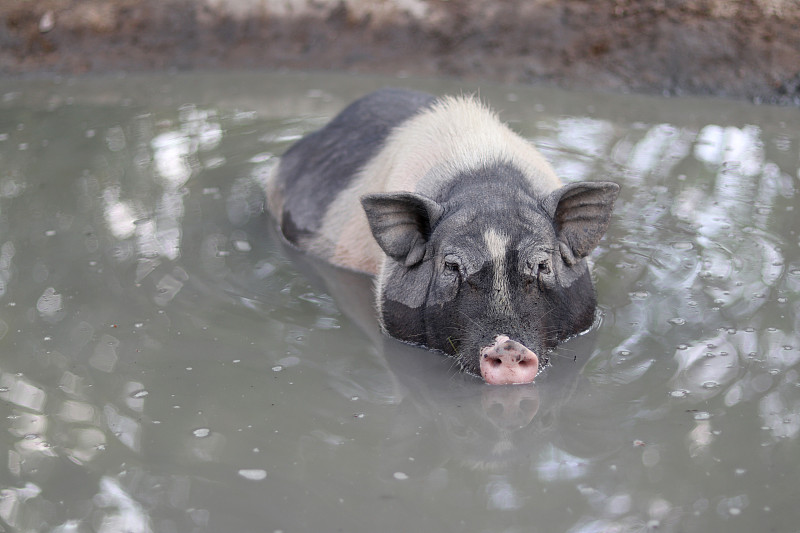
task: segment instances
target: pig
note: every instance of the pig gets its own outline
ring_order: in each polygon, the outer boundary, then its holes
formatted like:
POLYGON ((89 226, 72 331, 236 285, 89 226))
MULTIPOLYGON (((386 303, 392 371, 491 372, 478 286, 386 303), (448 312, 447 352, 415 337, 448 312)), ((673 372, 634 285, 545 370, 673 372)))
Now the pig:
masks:
POLYGON ((459 368, 494 385, 530 383, 548 363, 548 354, 557 344, 588 329, 595 319, 596 297, 587 258, 606 231, 620 186, 610 181, 563 184, 545 158, 474 96, 439 96, 403 89, 381 89, 354 101, 323 128, 302 138, 287 150, 266 181, 267 206, 285 239, 296 248, 335 265, 374 276, 377 317, 384 332, 394 338, 451 355, 459 368))

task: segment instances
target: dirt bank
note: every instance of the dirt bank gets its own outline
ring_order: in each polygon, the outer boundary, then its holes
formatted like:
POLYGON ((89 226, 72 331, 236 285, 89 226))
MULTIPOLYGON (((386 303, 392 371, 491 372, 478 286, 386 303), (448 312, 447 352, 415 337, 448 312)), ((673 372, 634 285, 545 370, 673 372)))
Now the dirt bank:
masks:
POLYGON ((431 74, 620 91, 722 95, 800 105, 800 4, 795 0, 383 0, 36 0, 0 0, 0 74, 17 74, 45 72, 71 73, 207 68, 262 68, 331 69, 364 72, 431 74))

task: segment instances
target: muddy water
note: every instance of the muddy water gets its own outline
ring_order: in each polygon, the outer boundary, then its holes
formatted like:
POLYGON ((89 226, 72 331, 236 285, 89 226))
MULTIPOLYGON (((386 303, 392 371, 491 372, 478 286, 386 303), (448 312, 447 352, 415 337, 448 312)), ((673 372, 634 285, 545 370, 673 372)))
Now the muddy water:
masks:
POLYGON ((109 532, 314 532, 318 531, 619 532, 797 531, 800 518, 800 274, 799 225, 800 111, 713 100, 658 99, 424 80, 292 75, 207 74, 203 75, 0 82, 0 529, 10 531, 109 532), (596 328, 559 348, 535 386, 493 388, 455 372, 446 358, 384 339, 372 319, 369 280, 324 267, 284 248, 261 212, 260 184, 280 153, 303 133, 319 127, 353 98, 388 83, 439 92, 476 91, 549 157, 565 180, 614 179, 623 190, 607 236, 593 256, 601 311, 596 328))

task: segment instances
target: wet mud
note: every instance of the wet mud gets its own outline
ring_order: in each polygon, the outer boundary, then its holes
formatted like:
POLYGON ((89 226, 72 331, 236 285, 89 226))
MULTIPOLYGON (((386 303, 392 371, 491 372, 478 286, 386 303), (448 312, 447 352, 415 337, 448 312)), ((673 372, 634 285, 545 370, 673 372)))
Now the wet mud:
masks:
POLYGON ((800 4, 793 0, 448 0, 398 0, 393 2, 344 0, 103 0, 10 0, 0 3, 0 74, 58 73, 62 74, 101 73, 125 71, 212 69, 297 69, 449 76, 507 82, 540 83, 573 88, 650 93, 715 95, 794 105, 800 104, 800 4))

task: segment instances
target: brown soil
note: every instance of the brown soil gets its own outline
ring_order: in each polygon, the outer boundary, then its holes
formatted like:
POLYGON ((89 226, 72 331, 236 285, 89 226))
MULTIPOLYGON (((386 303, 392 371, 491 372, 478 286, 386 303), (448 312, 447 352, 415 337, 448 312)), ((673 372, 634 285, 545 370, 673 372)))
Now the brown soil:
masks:
POLYGON ((674 94, 713 94, 800 105, 800 2, 793 0, 451 0, 272 0, 0 0, 0 74, 103 72, 209 68, 269 68, 318 69, 453 76, 515 82, 549 83, 567 87, 674 94))

